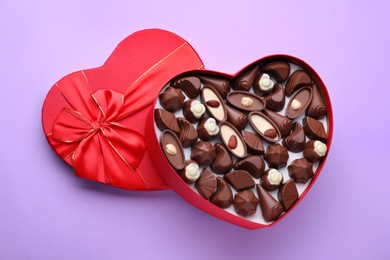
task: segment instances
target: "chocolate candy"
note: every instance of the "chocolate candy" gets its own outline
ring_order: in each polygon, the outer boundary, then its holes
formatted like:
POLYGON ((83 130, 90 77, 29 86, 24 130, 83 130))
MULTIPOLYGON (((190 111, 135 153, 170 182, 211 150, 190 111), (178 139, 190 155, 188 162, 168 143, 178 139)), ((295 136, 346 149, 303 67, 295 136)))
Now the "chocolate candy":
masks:
POLYGON ((222 98, 219 94, 212 86, 208 85, 204 85, 204 86, 202 90, 202 98, 209 113, 212 116, 218 121, 222 121, 226 120, 227 116, 227 112, 222 98))
POLYGON ((297 183, 305 183, 314 176, 313 167, 312 163, 311 163, 304 158, 300 158, 293 161, 287 168, 288 168, 289 176, 297 183))
POLYGON ((255 184, 255 183, 253 179, 249 173, 243 170, 236 170, 225 174, 223 178, 237 191, 240 191, 246 189, 254 188, 255 184))
POLYGON ((209 142, 203 141, 199 141, 192 147, 191 152, 191 159, 195 161, 200 165, 208 165, 212 163, 216 157, 216 151, 214 146, 209 142))
POLYGON ((194 99, 190 99, 185 102, 184 103, 183 110, 183 114, 186 119, 190 122, 193 123, 197 122, 201 119, 204 114, 206 110, 205 106, 198 100, 194 99))
POLYGON ((246 126, 248 122, 248 118, 245 114, 238 110, 233 108, 228 105, 225 105, 227 113, 227 120, 232 124, 238 129, 244 129, 246 126))
POLYGON ((271 196, 262 186, 256 184, 256 188, 258 193, 259 198, 260 206, 264 220, 269 222, 272 221, 277 220, 283 212, 283 209, 280 203, 271 196))
POLYGON ((284 61, 275 61, 273 62, 268 63, 264 65, 263 64, 262 70, 265 72, 269 73, 280 83, 286 81, 290 73, 290 66, 288 62, 284 61))
POLYGON ((242 136, 244 141, 246 144, 248 152, 252 154, 256 154, 260 155, 264 154, 264 148, 262 142, 260 138, 257 134, 247 131, 242 130, 241 133, 242 136))
POLYGON ((217 186, 217 179, 214 175, 209 168, 204 168, 201 173, 200 177, 197 182, 196 181, 195 187, 200 195, 207 200, 209 200, 216 190, 217 186))
POLYGON ((162 131, 163 131, 166 129, 168 129, 176 133, 178 133, 180 130, 178 125, 177 120, 174 114, 170 112, 160 108, 156 109, 155 110, 155 114, 154 112, 155 120, 156 124, 158 128, 162 131))
POLYGON ((221 208, 226 208, 230 206, 232 204, 233 200, 233 195, 230 187, 222 178, 218 177, 217 180, 217 189, 215 193, 212 196, 210 200, 213 204, 221 208))
POLYGON ((283 176, 278 170, 271 168, 267 170, 266 170, 264 174, 262 175, 261 180, 261 186, 267 190, 269 191, 273 191, 279 189, 282 184, 283 180, 283 176))
POLYGON ((306 111, 306 115, 311 117, 317 119, 323 118, 327 113, 327 108, 324 101, 319 89, 316 84, 313 84, 312 88, 313 92, 313 94, 311 102, 308 107, 306 111))
POLYGON ((304 112, 310 103, 312 98, 312 91, 310 87, 304 87, 297 91, 291 98, 287 106, 286 111, 286 116, 292 119, 296 118, 304 112))
POLYGON ((199 176, 200 178, 199 166, 195 161, 191 160, 186 160, 185 163, 183 170, 180 172, 180 176, 186 183, 191 184, 198 180, 199 176))
POLYGON ((163 151, 170 164, 177 170, 179 170, 183 169, 185 160, 183 148, 179 140, 173 131, 169 130, 164 130, 161 135, 160 138, 160 144, 163 151))
POLYGON ((163 108, 171 112, 175 112, 183 107, 185 97, 184 96, 181 90, 176 88, 171 87, 167 87, 165 91, 160 94, 159 97, 160 103, 163 108))
POLYGON ((213 118, 209 117, 201 120, 197 127, 197 131, 199 135, 199 139, 200 138, 205 141, 211 140, 215 138, 218 134, 219 132, 219 128, 217 124, 216 125, 216 120, 213 118))
POLYGON ((293 125, 292 121, 289 118, 282 115, 273 111, 266 109, 262 111, 262 113, 271 119, 275 124, 280 131, 282 138, 283 138, 289 135, 291 132, 293 125))
POLYGON ((310 141, 306 143, 303 153, 304 156, 308 161, 313 163, 318 161, 323 158, 326 154, 327 150, 327 146, 323 142, 316 140, 310 140, 310 141))
POLYGON ((256 212, 259 201, 255 195, 251 190, 243 190, 245 191, 238 192, 234 197, 233 205, 237 214, 243 216, 243 217, 247 217, 254 214, 256 212))
POLYGON ((264 109, 265 107, 265 103, 262 99, 255 95, 249 92, 241 91, 233 91, 235 92, 231 92, 227 95, 227 99, 230 104, 239 109, 247 111, 259 111, 264 109))
POLYGON ((225 79, 208 76, 201 76, 199 77, 202 83, 213 86, 218 92, 220 94, 222 98, 226 98, 226 96, 229 92, 231 87, 229 81, 225 79))
POLYGON ((177 121, 180 131, 178 134, 178 136, 181 142, 183 147, 188 148, 186 147, 190 147, 196 143, 198 139, 198 134, 196 130, 192 124, 190 122, 183 118, 178 118, 177 121))
POLYGON ((278 128, 273 121, 262 113, 260 112, 251 112, 249 115, 249 121, 254 130, 261 136, 268 141, 273 143, 277 142, 281 139, 281 135, 279 130, 278 128))
POLYGON ((255 178, 259 178, 264 174, 265 164, 263 159, 261 156, 251 155, 250 155, 236 162, 233 166, 235 170, 243 170, 247 172, 253 176, 255 178))
POLYGON ((289 156, 287 148, 284 147, 279 144, 274 144, 276 145, 272 145, 268 146, 267 150, 264 156, 264 160, 267 162, 269 167, 272 168, 278 169, 286 166, 289 156))
POLYGON ((285 211, 287 211, 292 208, 293 205, 298 201, 299 195, 297 190, 296 185, 293 179, 290 179, 288 182, 282 185, 278 192, 278 199, 284 210, 285 211))
POLYGON ((181 88, 186 95, 190 98, 196 98, 199 94, 201 87, 201 83, 198 77, 186 77, 184 78, 179 79, 173 83, 174 87, 176 87, 181 88))
POLYGON ((254 82, 253 87, 255 93, 260 96, 265 96, 269 94, 273 91, 275 84, 271 79, 270 75, 266 73, 260 73, 256 78, 254 82))
POLYGON ((279 83, 276 83, 274 89, 274 90, 271 94, 266 97, 265 98, 266 104, 266 108, 270 110, 277 111, 281 111, 283 108, 285 104, 285 98, 286 100, 284 89, 279 83))
POLYGON ((290 135, 283 139, 283 146, 285 146, 289 151, 296 152, 300 152, 304 149, 306 141, 306 139, 304 131, 302 125, 297 122, 295 122, 293 126, 292 132, 290 135))
POLYGON ((311 139, 314 139, 319 140, 325 143, 328 137, 323 124, 319 121, 313 118, 306 116, 303 120, 303 126, 305 134, 311 139))
POLYGON ((239 158, 241 158, 245 157, 247 151, 246 150, 246 146, 239 132, 235 129, 233 125, 227 122, 221 122, 219 126, 220 130, 220 136, 223 142, 232 154, 239 158))
POLYGON ((215 146, 217 155, 215 159, 211 165, 211 169, 215 172, 220 174, 224 174, 230 172, 233 166, 233 161, 229 153, 223 145, 217 143, 217 144, 213 145, 215 146))
POLYGON ((258 70, 258 66, 254 66, 254 67, 245 71, 236 77, 233 82, 233 88, 236 90, 240 90, 249 91, 253 83, 256 76, 258 70))
POLYGON ((310 77, 305 71, 301 70, 297 70, 289 77, 285 87, 286 94, 287 96, 291 96, 293 93, 294 92, 300 88, 306 86, 310 86, 312 85, 312 81, 310 77))

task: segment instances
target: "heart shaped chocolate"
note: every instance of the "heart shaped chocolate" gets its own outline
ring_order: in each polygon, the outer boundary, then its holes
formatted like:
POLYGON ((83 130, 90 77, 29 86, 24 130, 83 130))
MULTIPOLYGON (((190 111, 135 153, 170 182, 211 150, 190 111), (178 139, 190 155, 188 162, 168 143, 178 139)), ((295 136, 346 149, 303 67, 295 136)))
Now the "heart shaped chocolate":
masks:
POLYGON ((201 115, 193 109, 179 109, 173 114, 166 113, 171 121, 181 117, 198 119, 191 122, 203 136, 213 136, 205 141, 198 140, 194 145, 197 149, 184 148, 185 160, 193 158, 196 150, 196 159, 202 163, 197 166, 199 181, 187 184, 182 178, 181 171, 175 170, 166 158, 171 156, 162 150, 158 142, 161 132, 158 127, 162 119, 154 117, 154 109, 150 113, 147 128, 147 146, 156 148, 151 150, 155 167, 161 169, 161 176, 167 184, 181 196, 194 206, 214 216, 231 223, 250 229, 254 229, 272 226, 288 215, 303 198, 315 183, 325 163, 332 139, 333 127, 332 109, 328 93, 324 84, 316 72, 302 60, 288 55, 274 55, 257 60, 234 75, 210 71, 191 71, 176 76, 165 85, 160 92, 160 97, 175 92, 178 97, 169 101, 164 98, 157 99, 154 108, 162 115, 161 110, 178 101, 181 96, 185 97, 182 102, 193 103, 204 107, 201 115), (219 175, 223 174, 229 181, 210 189, 209 184, 201 176, 208 173, 207 179, 222 180, 219 175), (257 144, 250 144, 251 139, 262 143, 264 155, 251 148, 257 144), (253 156, 266 163, 266 168, 254 169, 253 156), (218 171, 213 162, 216 158, 228 171, 218 171), (232 167, 238 160, 242 165, 239 175, 232 167), (321 134, 328 137, 318 139, 317 129, 321 129, 321 134), (207 188, 210 194, 205 200, 204 191, 207 188), (256 171, 263 173, 259 175, 248 174, 256 171), (187 89, 197 89, 189 95, 187 89), (178 84, 174 82, 186 82, 186 84, 178 84), (254 138, 244 138, 251 134, 254 138), (241 163, 247 159, 249 163, 241 163))

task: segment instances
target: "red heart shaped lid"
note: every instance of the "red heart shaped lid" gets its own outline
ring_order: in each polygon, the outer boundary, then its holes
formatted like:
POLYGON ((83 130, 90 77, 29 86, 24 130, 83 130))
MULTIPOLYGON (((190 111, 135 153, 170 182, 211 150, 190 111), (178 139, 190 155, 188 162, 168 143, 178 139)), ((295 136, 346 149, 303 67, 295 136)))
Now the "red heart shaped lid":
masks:
POLYGON ((154 109, 153 105, 163 85, 176 75, 189 70, 200 69, 204 67, 202 62, 193 48, 183 39, 172 33, 157 29, 150 29, 137 32, 124 39, 117 47, 103 66, 74 72, 60 79, 50 90, 47 95, 42 108, 42 122, 44 132, 49 143, 60 158, 73 167, 77 176, 121 188, 139 190, 156 190, 169 188, 160 177, 158 170, 153 167, 145 139, 145 130, 147 115, 154 109))

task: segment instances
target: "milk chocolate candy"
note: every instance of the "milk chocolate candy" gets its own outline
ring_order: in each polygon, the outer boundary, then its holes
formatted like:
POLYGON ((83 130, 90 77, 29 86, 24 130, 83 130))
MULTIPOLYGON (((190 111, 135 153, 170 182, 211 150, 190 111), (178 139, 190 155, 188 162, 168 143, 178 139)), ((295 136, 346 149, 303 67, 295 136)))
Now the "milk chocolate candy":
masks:
POLYGON ((278 142, 281 138, 281 134, 278 128, 274 122, 269 118, 262 113, 260 112, 251 112, 249 115, 249 121, 253 129, 261 136, 268 141, 273 143, 278 142))
POLYGON ((281 111, 283 108, 285 104, 285 95, 284 88, 278 83, 276 83, 274 88, 273 92, 264 98, 264 99, 266 102, 266 108, 273 111, 281 111))
POLYGON ((245 114, 238 110, 228 105, 225 105, 227 113, 227 120, 232 124, 238 129, 240 129, 240 130, 245 128, 248 122, 248 118, 245 114))
POLYGON ((283 209, 280 203, 271 196, 262 186, 258 185, 256 185, 256 187, 258 194, 262 215, 265 221, 269 221, 268 222, 276 220, 280 217, 283 212, 283 209))
POLYGON ((245 157, 246 153, 247 153, 246 146, 240 134, 235 127, 231 124, 227 122, 221 122, 219 126, 220 130, 220 136, 222 140, 222 141, 229 150, 233 155, 239 158, 241 158, 245 157))
POLYGON ((260 155, 264 154, 264 148, 261 140, 259 136, 257 134, 247 131, 243 130, 242 129, 241 134, 247 147, 247 151, 252 154, 256 154, 260 155))
POLYGON ((244 217, 247 217, 251 215, 255 214, 256 210, 257 210, 258 200, 254 193, 250 190, 244 190, 242 191, 237 193, 234 197, 233 205, 237 214, 244 217))
POLYGON ((272 145, 268 146, 267 150, 264 156, 264 159, 267 163, 270 168, 273 168, 278 169, 286 166, 289 156, 287 148, 284 147, 279 144, 274 144, 276 145, 272 145))
POLYGON ((283 138, 289 135, 291 132, 293 125, 291 119, 273 111, 266 109, 265 109, 261 112, 273 121, 280 131, 281 135, 282 139, 283 138))
POLYGON ((183 114, 186 119, 190 122, 193 123, 197 122, 201 119, 204 114, 206 110, 205 106, 198 100, 194 99, 190 99, 184 102, 183 110, 183 114))
POLYGON ((204 86, 202 90, 202 99, 210 116, 214 117, 216 120, 221 121, 225 121, 227 117, 227 112, 222 98, 219 94, 212 86, 208 85, 204 85, 204 86))
POLYGON ((180 176, 186 183, 191 184, 198 180, 200 176, 199 166, 195 161, 191 160, 186 160, 185 163, 183 170, 180 171, 180 176))
POLYGON ((290 135, 283 139, 283 146, 284 146, 290 151, 295 152, 299 152, 303 151, 304 147, 305 147, 306 139, 304 131, 302 125, 297 122, 295 122, 291 133, 290 135))
POLYGON ((316 84, 313 84, 312 88, 313 92, 313 96, 311 102, 308 107, 306 111, 306 115, 311 117, 317 119, 323 118, 327 113, 327 107, 325 104, 324 99, 319 89, 316 84))
POLYGON ((230 87, 231 89, 230 83, 227 79, 214 77, 210 76, 201 76, 199 77, 202 83, 206 85, 210 85, 215 88, 221 96, 222 98, 226 98, 226 96, 230 91, 230 87))
POLYGON ((310 140, 310 141, 306 143, 303 153, 304 157, 310 162, 314 163, 320 160, 326 155, 327 151, 327 146, 323 142, 316 140, 310 140))
POLYGON ((203 141, 199 141, 192 147, 191 152, 191 159, 195 161, 200 165, 210 165, 214 160, 216 156, 216 152, 215 147, 209 142, 203 141))
POLYGON ((235 78, 233 82, 233 88, 236 90, 240 90, 249 91, 253 83, 256 76, 258 70, 258 66, 255 66, 251 68, 246 70, 235 78))
POLYGON ((328 137, 323 124, 319 121, 313 118, 307 116, 303 118, 303 126, 305 134, 311 139, 314 139, 319 140, 323 142, 326 142, 328 138, 328 137))
POLYGON ((264 173, 265 165, 263 158, 260 156, 254 155, 250 155, 246 157, 245 158, 238 161, 233 166, 235 170, 243 170, 247 172, 252 175, 252 177, 259 179, 264 173))
POLYGON ((201 87, 201 83, 199 79, 199 78, 191 76, 191 77, 180 78, 173 83, 174 87, 181 88, 184 93, 190 98, 195 98, 199 95, 201 87))
POLYGON ((160 137, 160 144, 163 151, 170 164, 177 170, 179 170, 183 169, 185 160, 183 148, 180 141, 175 134, 175 133, 168 129, 163 131, 160 137))
POLYGON ((255 93, 260 96, 266 96, 272 92, 274 90, 275 84, 272 80, 269 74, 265 73, 261 73, 256 76, 256 77, 253 84, 253 88, 255 93))
POLYGON ((221 208, 227 208, 232 205, 233 199, 233 195, 231 189, 227 183, 221 178, 217 176, 217 189, 215 193, 212 196, 210 200, 213 204, 221 208))
POLYGON ((286 116, 292 119, 296 118, 302 114, 306 109, 310 103, 312 98, 312 89, 309 87, 304 87, 300 89, 291 97, 286 109, 286 116))
POLYGON ((243 91, 233 91, 235 92, 231 92, 227 95, 227 99, 230 104, 236 108, 246 111, 260 111, 264 109, 265 107, 265 101, 254 94, 249 92, 243 91))
POLYGON ((314 176, 313 167, 312 163, 311 163, 304 158, 300 158, 293 161, 287 168, 288 168, 289 176, 297 183, 305 183, 309 180, 314 176))
POLYGON ((192 124, 188 121, 186 119, 179 117, 181 118, 177 118, 177 122, 179 126, 180 131, 178 134, 179 139, 181 142, 183 147, 187 148, 190 147, 196 143, 198 139, 198 134, 196 130, 192 124))
POLYGON ((285 87, 285 91, 287 96, 291 96, 295 91, 302 87, 306 86, 310 86, 312 85, 312 81, 310 77, 305 71, 301 70, 298 70, 291 74, 291 75, 288 79, 285 87))
POLYGON ((171 87, 167 87, 159 96, 159 100, 162 107, 167 110, 171 112, 175 112, 182 108, 184 103, 185 98, 181 90, 176 88, 171 87))
POLYGON ((225 174, 223 178, 237 191, 241 191, 241 190, 254 188, 255 184, 254 180, 253 179, 249 173, 243 170, 236 170, 225 174))
POLYGON ((230 154, 222 144, 217 143, 213 146, 215 146, 217 155, 215 159, 211 165, 211 169, 215 172, 219 174, 224 174, 230 172, 233 166, 233 161, 230 155, 230 154))
POLYGON ((178 133, 180 130, 178 125, 177 120, 174 114, 170 112, 160 108, 156 109, 155 110, 155 114, 154 112, 155 120, 156 124, 159 129, 159 130, 163 131, 166 129, 168 129, 176 133, 178 133))
POLYGON ((209 168, 204 168, 201 173, 199 178, 195 185, 195 187, 200 195, 201 196, 207 200, 209 200, 211 196, 215 193, 217 186, 217 180, 214 174, 213 174, 209 168))
POLYGON ((219 128, 217 124, 215 119, 210 117, 208 117, 203 119, 198 123, 197 130, 200 140, 201 139, 205 141, 208 141, 213 139, 217 136, 219 132, 219 128))
POLYGON ((268 191, 273 191, 279 189, 282 184, 283 180, 283 176, 278 170, 271 168, 267 170, 266 170, 264 174, 262 175, 261 180, 261 186, 267 190, 268 191))
POLYGON ((297 190, 296 185, 293 179, 290 179, 289 181, 282 185, 278 192, 278 199, 284 210, 285 211, 287 211, 292 208, 293 205, 298 201, 299 195, 297 190))
POLYGON ((267 63, 262 66, 262 71, 269 73, 280 83, 286 81, 290 73, 290 66, 288 62, 284 61, 275 61, 273 62, 267 63))

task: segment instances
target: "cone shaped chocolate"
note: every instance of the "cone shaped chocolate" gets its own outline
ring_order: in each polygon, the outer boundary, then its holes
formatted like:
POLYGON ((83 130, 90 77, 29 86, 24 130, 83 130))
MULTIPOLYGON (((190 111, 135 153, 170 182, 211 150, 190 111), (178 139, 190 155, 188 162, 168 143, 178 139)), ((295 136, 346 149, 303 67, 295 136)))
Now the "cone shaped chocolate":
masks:
POLYGON ((199 78, 203 84, 208 84, 213 86, 219 93, 223 98, 226 98, 226 96, 230 91, 231 86, 230 85, 229 81, 227 79, 214 77, 204 76, 200 76, 199 78))
POLYGON ((255 66, 237 77, 234 81, 233 86, 234 89, 239 90, 249 91, 253 83, 256 76, 258 70, 258 66, 255 66))
POLYGON ((292 121, 289 118, 282 115, 271 110, 264 109, 266 110, 261 111, 272 120, 276 125, 279 128, 281 135, 283 138, 289 135, 291 132, 293 125, 292 121))
POLYGON ((283 209, 280 203, 272 197, 270 193, 267 192, 264 188, 259 185, 255 185, 258 193, 260 204, 260 206, 264 220, 269 221, 273 221, 278 219, 283 212, 283 209))
POLYGON ((232 124, 238 129, 240 130, 245 128, 248 122, 248 117, 242 112, 226 104, 225 105, 227 112, 227 120, 232 124))

